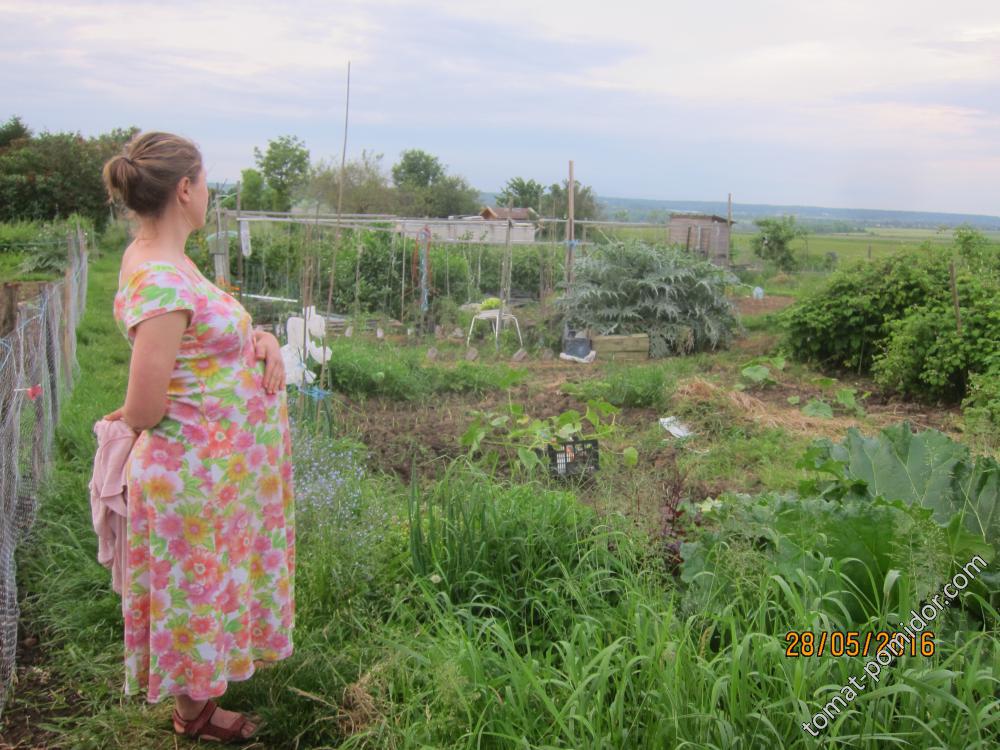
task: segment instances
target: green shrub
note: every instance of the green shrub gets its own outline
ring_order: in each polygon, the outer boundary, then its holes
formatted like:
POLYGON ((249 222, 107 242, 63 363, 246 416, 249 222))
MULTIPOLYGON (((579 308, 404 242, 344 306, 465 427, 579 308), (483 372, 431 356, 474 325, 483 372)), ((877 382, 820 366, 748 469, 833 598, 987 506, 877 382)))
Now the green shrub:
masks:
POLYGON ((38 243, 48 225, 43 222, 35 221, 14 221, 0 224, 0 252, 20 251, 25 246, 38 243))
POLYGON ((781 319, 786 329, 786 347, 793 357, 833 369, 847 368, 861 373, 872 373, 881 385, 915 398, 958 402, 965 396, 970 377, 985 371, 987 359, 1000 342, 1000 311, 995 303, 1000 290, 999 247, 971 228, 958 228, 951 249, 925 245, 920 251, 892 255, 872 263, 858 264, 833 276, 828 284, 783 313, 781 319), (954 265, 962 328, 958 330, 951 283, 951 269, 954 265))
POLYGON ((867 264, 858 264, 834 274, 826 285, 783 313, 781 319, 787 331, 786 346, 793 358, 816 363, 831 369, 848 369, 863 373, 868 371, 889 334, 891 321, 901 319, 913 308, 931 301, 942 303, 949 299, 947 254, 915 252, 889 256, 867 264))
POLYGON ((966 430, 973 441, 995 451, 1000 445, 1000 352, 993 351, 985 371, 972 374, 969 380, 966 399, 962 402, 966 430))
POLYGON ((957 329, 955 312, 952 300, 933 302, 912 309, 906 317, 889 323, 889 331, 884 352, 875 358, 873 370, 877 383, 909 396, 957 403, 965 396, 969 376, 987 370, 987 359, 994 356, 1000 341, 1000 308, 997 304, 1000 286, 989 278, 964 274, 958 278, 957 285, 961 308, 961 333, 957 329))
POLYGON ((756 256, 775 264, 781 271, 790 271, 795 269, 801 264, 794 254, 791 248, 792 241, 805 235, 807 231, 801 225, 796 225, 795 216, 785 216, 778 218, 761 218, 754 221, 760 232, 751 239, 750 246, 756 256))
MULTIPOLYGON (((100 245, 115 252, 123 252, 129 242, 129 231, 127 222, 119 220, 107 224, 101 234, 100 241, 100 245)), ((189 236, 188 244, 190 245, 194 237, 204 237, 203 233, 199 232, 189 236)), ((185 250, 191 258, 197 262, 195 258, 188 249, 185 250)))

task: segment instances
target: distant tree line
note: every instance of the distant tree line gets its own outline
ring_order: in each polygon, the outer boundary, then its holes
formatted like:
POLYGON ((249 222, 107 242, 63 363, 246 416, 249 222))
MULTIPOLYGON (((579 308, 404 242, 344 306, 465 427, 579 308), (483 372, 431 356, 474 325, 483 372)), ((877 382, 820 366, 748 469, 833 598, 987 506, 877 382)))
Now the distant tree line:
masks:
MULTIPOLYGON (((329 210, 337 209, 343 180, 342 209, 344 213, 367 214, 390 214, 423 217, 445 217, 478 213, 481 208, 479 193, 464 177, 450 173, 438 157, 419 149, 406 149, 390 170, 383 166, 383 154, 363 150, 360 156, 346 161, 341 175, 340 165, 333 160, 310 164, 309 153, 302 141, 291 136, 283 136, 269 142, 266 152, 255 148, 256 168, 242 170, 241 207, 248 210, 270 210, 287 211, 296 202, 329 210)), ((534 179, 510 178, 497 198, 497 205, 533 209, 539 217, 565 218, 568 212, 568 181, 546 187, 534 179)), ((577 219, 600 218, 601 210, 591 187, 575 183, 574 214, 577 219)), ((235 206, 235 190, 226 199, 226 206, 235 206)))
MULTIPOLYGON (((241 176, 240 204, 242 209, 288 211, 295 202, 331 211, 342 205, 343 213, 381 213, 433 217, 469 214, 479 212, 479 193, 462 176, 450 174, 438 158, 420 149, 405 150, 389 173, 382 166, 383 155, 365 151, 359 157, 346 162, 343 171, 343 195, 341 204, 341 168, 332 160, 311 164, 308 151, 302 141, 292 136, 282 136, 269 142, 266 150, 255 149, 256 168, 243 169, 241 176)), ((226 198, 226 206, 235 206, 235 189, 226 198)))
MULTIPOLYGON (((390 170, 383 166, 383 154, 366 151, 345 163, 342 175, 339 160, 312 162, 304 141, 290 134, 270 140, 265 149, 254 148, 254 167, 242 170, 240 182, 240 206, 247 210, 289 211, 295 205, 336 210, 342 190, 342 208, 345 213, 381 213, 423 217, 442 217, 477 214, 482 208, 478 191, 461 175, 451 173, 438 157, 419 149, 405 149, 390 170)), ((87 138, 75 132, 34 133, 16 114, 0 126, 0 221, 61 219, 75 212, 91 218, 100 229, 113 214, 101 178, 102 165, 141 130, 134 126, 87 138)), ((566 218, 568 211, 568 180, 546 187, 533 179, 510 178, 497 198, 498 205, 533 209, 539 217, 566 218)), ((577 219, 600 218, 601 210, 591 186, 575 183, 574 214, 577 219)), ((236 184, 220 188, 224 207, 237 207, 236 184)))

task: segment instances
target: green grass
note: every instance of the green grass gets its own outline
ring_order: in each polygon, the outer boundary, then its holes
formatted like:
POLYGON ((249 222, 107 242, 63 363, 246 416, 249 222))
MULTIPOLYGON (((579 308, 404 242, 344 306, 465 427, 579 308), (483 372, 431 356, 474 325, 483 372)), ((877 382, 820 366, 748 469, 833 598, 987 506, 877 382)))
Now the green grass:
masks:
MULTIPOLYGON (((698 587, 679 583, 664 566, 662 554, 618 514, 600 515, 580 504, 574 492, 503 482, 458 461, 439 480, 404 486, 384 476, 356 474, 359 447, 298 431, 295 457, 300 486, 295 655, 229 689, 224 705, 263 715, 262 745, 271 748, 587 748, 617 750, 660 748, 789 749, 992 748, 1000 732, 996 700, 1000 677, 1000 650, 995 630, 940 630, 934 657, 904 657, 815 739, 800 728, 865 664, 861 658, 786 658, 785 635, 788 630, 830 630, 852 626, 829 615, 825 591, 800 574, 756 576, 752 550, 722 550, 721 562, 745 580, 741 597, 728 596, 707 579, 698 587)), ((18 551, 19 579, 27 631, 41 634, 48 685, 20 688, 8 702, 4 717, 32 705, 44 712, 50 748, 174 749, 167 701, 149 708, 140 697, 122 701, 122 620, 109 575, 96 561, 96 542, 85 501, 94 448, 91 424, 123 401, 129 348, 110 318, 118 256, 109 254, 93 262, 79 351, 82 374, 57 431, 56 476, 44 496, 32 540, 18 551), (64 717, 49 712, 49 705, 67 707, 64 717)), ((711 453, 682 458, 691 473, 741 483, 751 464, 770 485, 793 488, 795 477, 786 471, 801 451, 782 431, 736 429, 725 411, 710 404, 687 415, 711 436, 711 453)), ((665 384, 713 365, 715 359, 705 355, 660 364, 665 384)), ((861 629, 884 630, 899 617, 885 608, 861 629)), ((651 369, 636 380, 660 381, 651 369)))
POLYGON ((401 401, 425 401, 437 395, 452 393, 464 393, 479 395, 487 391, 506 389, 524 379, 526 372, 501 363, 482 364, 460 361, 453 364, 429 364, 423 348, 400 348, 388 343, 380 343, 340 337, 331 343, 331 355, 324 384, 332 386, 336 390, 356 398, 378 396, 401 401))
POLYGON ((644 364, 598 361, 600 376, 577 381, 568 381, 561 386, 560 390, 581 400, 602 399, 618 407, 663 409, 668 406, 673 389, 679 380, 701 373, 721 363, 738 360, 745 356, 735 352, 720 351, 716 353, 703 353, 685 356, 675 356, 652 360, 644 364))
MULTIPOLYGON (((799 257, 817 262, 830 252, 836 253, 840 265, 857 260, 867 260, 870 246, 872 259, 909 249, 915 249, 925 242, 940 244, 949 244, 953 241, 951 233, 938 233, 931 230, 899 230, 876 233, 872 231, 847 234, 810 234, 793 242, 792 249, 799 257)), ((761 262, 750 250, 750 242, 754 233, 733 233, 733 262, 737 264, 761 262)))

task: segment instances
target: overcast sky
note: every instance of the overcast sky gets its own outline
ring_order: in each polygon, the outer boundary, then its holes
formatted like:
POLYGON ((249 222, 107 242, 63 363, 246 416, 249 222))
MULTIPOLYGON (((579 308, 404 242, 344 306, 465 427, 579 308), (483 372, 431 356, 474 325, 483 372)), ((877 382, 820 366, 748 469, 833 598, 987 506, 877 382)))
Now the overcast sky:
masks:
POLYGON ((242 168, 253 166, 253 148, 286 133, 304 139, 313 159, 340 159, 347 60, 352 61, 348 157, 367 150, 383 153, 387 169, 405 147, 426 149, 481 190, 497 190, 513 175, 550 183, 564 178, 571 158, 578 179, 605 196, 683 200, 725 200, 729 191, 738 202, 1000 214, 1000 1, 894 0, 755 0, 704 2, 588 2, 506 0, 501 3, 370 0, 363 2, 73 2, 0 0, 0 120, 18 113, 33 130, 73 130, 89 136, 128 125, 183 133, 201 145, 211 180, 235 182, 242 168))

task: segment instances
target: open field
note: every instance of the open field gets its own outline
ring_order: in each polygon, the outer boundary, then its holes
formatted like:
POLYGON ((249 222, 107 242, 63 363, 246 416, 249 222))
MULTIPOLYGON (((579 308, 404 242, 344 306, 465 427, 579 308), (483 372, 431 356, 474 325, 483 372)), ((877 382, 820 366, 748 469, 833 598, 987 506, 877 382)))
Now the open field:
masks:
MULTIPOLYGON (((836 253, 840 264, 867 259, 871 248, 871 258, 877 258, 891 253, 916 249, 924 242, 946 245, 952 242, 951 232, 940 233, 927 230, 871 230, 870 232, 846 234, 811 234, 792 243, 795 252, 805 259, 821 260, 828 252, 836 253)), ((750 250, 751 233, 738 233, 733 235, 734 252, 733 256, 734 264, 760 263, 750 250)))
MULTIPOLYGON (((872 228, 864 231, 849 233, 810 233, 807 237, 796 240, 791 247, 807 261, 820 262, 826 253, 836 253, 840 264, 869 258, 869 247, 873 259, 892 253, 915 249, 927 242, 937 245, 950 245, 953 238, 953 229, 940 230, 896 228, 872 228)), ((666 242, 666 226, 662 228, 652 227, 588 227, 586 237, 590 240, 602 240, 606 237, 619 240, 636 239, 654 243, 666 242)), ((733 262, 738 265, 749 264, 756 265, 760 262, 750 251, 750 242, 755 232, 738 231, 733 233, 733 262)), ((984 236, 994 241, 1000 240, 1000 232, 983 232, 984 236)), ((582 230, 578 230, 578 240, 584 237, 582 230)))

